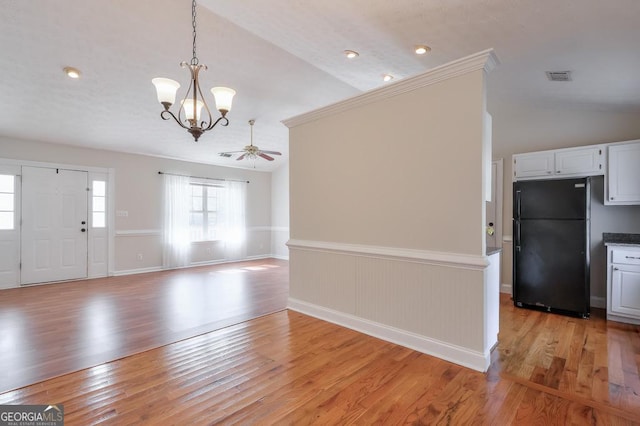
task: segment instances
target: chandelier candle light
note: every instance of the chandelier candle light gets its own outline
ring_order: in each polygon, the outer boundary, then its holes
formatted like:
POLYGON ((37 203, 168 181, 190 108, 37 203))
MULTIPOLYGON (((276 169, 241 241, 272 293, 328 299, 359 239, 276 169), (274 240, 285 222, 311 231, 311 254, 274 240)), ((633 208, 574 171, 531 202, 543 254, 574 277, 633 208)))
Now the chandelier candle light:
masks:
POLYGON ((214 96, 217 110, 222 114, 218 119, 214 121, 209 108, 205 100, 199 85, 199 73, 201 69, 207 70, 207 66, 199 63, 196 53, 196 1, 192 0, 193 56, 190 63, 183 62, 179 65, 184 68, 189 68, 191 76, 190 84, 186 94, 180 105, 177 117, 168 109, 174 104, 177 90, 180 86, 179 82, 166 78, 153 78, 152 82, 156 88, 158 101, 165 107, 160 116, 164 121, 172 118, 192 135, 196 142, 204 132, 212 129, 219 123, 223 126, 228 126, 229 122, 225 115, 230 111, 233 97, 237 93, 232 89, 225 87, 214 87, 210 90, 214 96), (207 115, 206 120, 200 120, 203 106, 207 115))

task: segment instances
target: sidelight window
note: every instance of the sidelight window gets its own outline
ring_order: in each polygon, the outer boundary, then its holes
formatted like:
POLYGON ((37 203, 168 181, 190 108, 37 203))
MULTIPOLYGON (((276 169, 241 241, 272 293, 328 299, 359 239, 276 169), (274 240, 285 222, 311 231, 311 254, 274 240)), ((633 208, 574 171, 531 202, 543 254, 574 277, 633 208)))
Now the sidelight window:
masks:
POLYGON ((0 230, 11 230, 15 229, 15 175, 0 175, 0 230))
POLYGON ((92 228, 106 228, 106 181, 93 180, 92 183, 92 228))

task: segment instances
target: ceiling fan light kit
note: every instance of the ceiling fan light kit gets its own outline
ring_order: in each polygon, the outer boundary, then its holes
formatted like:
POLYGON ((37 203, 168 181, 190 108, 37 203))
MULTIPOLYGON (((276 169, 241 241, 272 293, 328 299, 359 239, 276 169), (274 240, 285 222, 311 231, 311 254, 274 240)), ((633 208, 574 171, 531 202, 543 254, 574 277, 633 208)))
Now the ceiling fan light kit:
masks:
POLYGON ((164 109, 160 115, 163 120, 174 119, 178 125, 187 130, 197 141, 203 133, 212 129, 219 123, 223 126, 228 126, 229 122, 226 116, 231 108, 233 98, 236 93, 233 89, 225 87, 215 87, 210 90, 216 101, 216 108, 222 115, 214 121, 210 110, 202 93, 199 83, 199 74, 202 69, 206 70, 207 66, 199 63, 196 53, 196 1, 192 0, 192 9, 193 46, 191 62, 181 62, 181 67, 189 69, 191 77, 187 92, 180 105, 177 116, 169 109, 175 102, 176 94, 180 84, 173 80, 166 78, 153 78, 152 82, 156 88, 158 101, 163 105, 164 109), (201 115, 203 108, 206 115, 205 119, 201 121, 201 115))
POLYGON ((218 154, 222 157, 228 158, 235 154, 240 153, 241 155, 235 160, 239 161, 245 159, 250 159, 254 160, 260 157, 269 161, 273 161, 275 159, 270 155, 283 155, 279 152, 273 151, 266 151, 260 150, 258 146, 253 145, 253 126, 256 121, 252 119, 248 122, 250 126, 250 145, 245 146, 242 151, 222 152, 218 154))

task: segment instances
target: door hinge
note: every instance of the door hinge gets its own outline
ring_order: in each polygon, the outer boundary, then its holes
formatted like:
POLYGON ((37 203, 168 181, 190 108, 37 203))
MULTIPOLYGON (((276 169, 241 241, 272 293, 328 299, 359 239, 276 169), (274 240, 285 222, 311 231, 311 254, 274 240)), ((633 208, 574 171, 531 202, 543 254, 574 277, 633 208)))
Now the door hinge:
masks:
POLYGON ((90 188, 88 187, 87 186, 86 191, 90 191, 90 188))
POLYGON ((600 148, 599 153, 599 155, 602 155, 602 151, 600 148))
POLYGON ((22 268, 22 264, 20 261, 19 266, 20 271, 22 268))
POLYGON ((602 164, 599 164, 599 169, 602 169, 602 164))

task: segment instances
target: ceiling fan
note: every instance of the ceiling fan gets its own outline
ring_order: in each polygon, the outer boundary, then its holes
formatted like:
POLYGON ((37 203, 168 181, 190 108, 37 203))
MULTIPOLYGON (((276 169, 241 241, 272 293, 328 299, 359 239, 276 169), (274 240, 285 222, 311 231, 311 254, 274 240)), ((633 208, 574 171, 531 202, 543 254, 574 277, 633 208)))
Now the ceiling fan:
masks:
POLYGON ((253 126, 256 121, 252 119, 248 122, 251 127, 251 141, 250 145, 243 147, 245 148, 241 151, 223 152, 219 153, 220 156, 225 157, 230 157, 234 154, 242 153, 236 160, 242 160, 246 158, 255 160, 257 157, 261 157, 269 161, 273 161, 275 159, 269 155, 283 155, 279 152, 273 151, 266 151, 260 150, 257 146, 253 145, 253 126))

